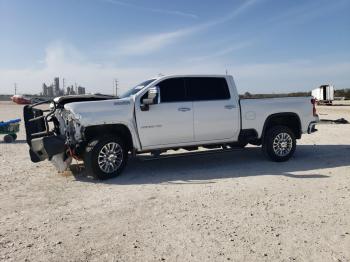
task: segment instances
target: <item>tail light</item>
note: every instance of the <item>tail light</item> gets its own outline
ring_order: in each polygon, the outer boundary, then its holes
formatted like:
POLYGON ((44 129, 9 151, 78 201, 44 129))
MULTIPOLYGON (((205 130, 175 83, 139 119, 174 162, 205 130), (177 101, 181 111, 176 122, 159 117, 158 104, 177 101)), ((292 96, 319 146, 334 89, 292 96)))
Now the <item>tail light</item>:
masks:
POLYGON ((311 102, 313 106, 313 116, 317 116, 316 107, 316 99, 312 98, 311 101, 311 102))

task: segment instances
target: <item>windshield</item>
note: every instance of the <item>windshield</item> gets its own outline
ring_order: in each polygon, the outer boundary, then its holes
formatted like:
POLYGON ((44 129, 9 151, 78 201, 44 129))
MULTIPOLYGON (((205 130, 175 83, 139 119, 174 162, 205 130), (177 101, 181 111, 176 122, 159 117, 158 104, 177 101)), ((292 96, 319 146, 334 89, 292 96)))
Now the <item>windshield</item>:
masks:
POLYGON ((145 87, 146 86, 150 84, 157 79, 149 79, 151 80, 147 80, 130 89, 126 92, 121 95, 120 98, 125 98, 135 94, 145 87))

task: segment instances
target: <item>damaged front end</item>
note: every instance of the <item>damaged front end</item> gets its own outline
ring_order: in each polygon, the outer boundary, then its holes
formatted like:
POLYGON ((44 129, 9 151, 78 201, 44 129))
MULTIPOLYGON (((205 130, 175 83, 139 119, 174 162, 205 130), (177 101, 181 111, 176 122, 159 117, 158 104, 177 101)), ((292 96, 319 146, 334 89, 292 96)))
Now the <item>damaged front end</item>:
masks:
POLYGON ((50 100, 31 105, 26 105, 23 110, 26 133, 26 140, 29 146, 29 153, 32 162, 39 162, 47 159, 51 161, 58 170, 62 172, 71 164, 72 157, 81 160, 84 152, 84 143, 83 135, 84 127, 80 125, 78 117, 64 108, 65 104, 70 102, 91 101, 110 99, 113 97, 101 96, 86 96, 82 97, 74 96, 63 97, 50 100), (49 105, 49 109, 41 109, 44 104, 49 105))
POLYGON ((53 101, 46 101, 31 105, 26 105, 23 110, 26 133, 26 140, 29 147, 29 153, 32 162, 39 162, 47 159, 52 161, 53 163, 59 171, 64 171, 71 164, 71 157, 67 151, 69 148, 66 143, 66 134, 61 131, 65 129, 55 115, 58 113, 57 104, 53 101), (43 104, 47 104, 50 103, 50 109, 39 109, 38 107, 43 104))

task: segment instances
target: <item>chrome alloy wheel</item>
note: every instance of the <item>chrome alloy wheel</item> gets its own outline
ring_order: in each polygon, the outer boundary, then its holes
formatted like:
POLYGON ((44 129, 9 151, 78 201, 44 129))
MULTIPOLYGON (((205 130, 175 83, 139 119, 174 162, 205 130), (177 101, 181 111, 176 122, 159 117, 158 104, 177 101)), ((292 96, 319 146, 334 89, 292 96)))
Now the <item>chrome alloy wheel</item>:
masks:
POLYGON ((116 171, 119 168, 123 161, 123 152, 122 148, 118 143, 114 142, 110 142, 105 145, 102 148, 99 153, 98 158, 98 163, 99 167, 103 172, 108 173, 112 173, 116 171))
POLYGON ((293 142, 291 136, 287 133, 280 133, 274 138, 273 143, 273 149, 276 155, 283 157, 287 155, 291 152, 293 146, 293 142))

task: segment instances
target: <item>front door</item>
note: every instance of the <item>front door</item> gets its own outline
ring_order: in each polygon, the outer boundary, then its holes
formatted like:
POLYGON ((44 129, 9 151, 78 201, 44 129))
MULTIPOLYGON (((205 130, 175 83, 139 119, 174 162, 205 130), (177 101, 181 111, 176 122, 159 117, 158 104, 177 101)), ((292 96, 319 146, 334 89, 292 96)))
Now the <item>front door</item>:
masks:
POLYGON ((140 106, 136 105, 136 120, 141 144, 143 149, 155 147, 169 146, 183 143, 194 142, 193 127, 193 103, 186 101, 186 92, 183 78, 169 78, 155 85, 159 86, 160 98, 156 104, 150 105, 148 111, 141 111, 140 106))

